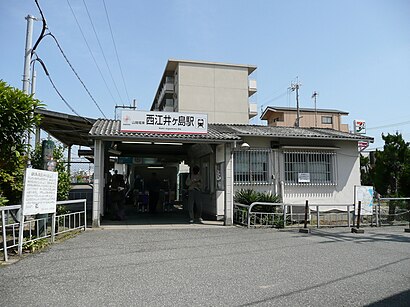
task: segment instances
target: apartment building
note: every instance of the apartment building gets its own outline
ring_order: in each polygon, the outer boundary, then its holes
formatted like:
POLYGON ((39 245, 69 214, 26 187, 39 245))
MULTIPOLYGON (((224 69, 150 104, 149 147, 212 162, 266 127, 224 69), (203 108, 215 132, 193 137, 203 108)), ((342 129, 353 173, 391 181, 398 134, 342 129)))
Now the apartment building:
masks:
POLYGON ((256 66, 197 61, 175 60, 168 60, 150 110, 153 111, 159 111, 189 113, 204 113, 208 115, 208 123, 215 123, 248 124, 250 119, 257 115, 257 104, 252 102, 252 97, 257 91, 256 84, 256 80, 252 79, 251 74, 256 70, 256 66))
MULTIPOLYGON (((301 128, 328 128, 349 133, 349 128, 347 124, 342 124, 342 116, 346 116, 350 113, 344 111, 328 109, 300 108, 299 111, 299 115, 300 119, 299 124, 301 128)), ((292 107, 286 107, 268 106, 264 111, 261 117, 262 120, 266 120, 268 126, 283 127, 295 127, 297 116, 297 109, 292 107)))

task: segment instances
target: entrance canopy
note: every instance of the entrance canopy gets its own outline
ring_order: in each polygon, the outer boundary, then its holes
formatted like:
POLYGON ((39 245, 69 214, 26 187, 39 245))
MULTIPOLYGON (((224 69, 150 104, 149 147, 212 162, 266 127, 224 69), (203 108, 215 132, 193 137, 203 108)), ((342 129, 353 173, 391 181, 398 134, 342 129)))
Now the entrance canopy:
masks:
POLYGON ((39 108, 35 110, 35 114, 40 114, 42 118, 40 124, 40 128, 45 131, 64 144, 68 146, 74 145, 91 146, 93 143, 89 136, 89 132, 91 128, 96 121, 95 119, 66 114, 39 108))

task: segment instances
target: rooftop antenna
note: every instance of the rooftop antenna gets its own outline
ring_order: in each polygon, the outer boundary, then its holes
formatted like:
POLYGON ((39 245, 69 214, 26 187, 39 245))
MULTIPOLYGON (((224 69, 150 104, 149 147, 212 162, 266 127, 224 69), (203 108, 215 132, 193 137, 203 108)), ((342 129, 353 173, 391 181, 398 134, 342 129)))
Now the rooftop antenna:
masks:
POLYGON ((296 91, 296 102, 297 112, 297 116, 295 124, 296 127, 300 127, 300 118, 299 101, 299 89, 301 85, 298 80, 298 77, 296 77, 296 82, 292 82, 290 88, 289 86, 289 90, 294 91, 296 91))
POLYGON ((314 91, 311 98, 314 99, 315 116, 315 127, 317 127, 317 97, 319 94, 318 92, 314 91))

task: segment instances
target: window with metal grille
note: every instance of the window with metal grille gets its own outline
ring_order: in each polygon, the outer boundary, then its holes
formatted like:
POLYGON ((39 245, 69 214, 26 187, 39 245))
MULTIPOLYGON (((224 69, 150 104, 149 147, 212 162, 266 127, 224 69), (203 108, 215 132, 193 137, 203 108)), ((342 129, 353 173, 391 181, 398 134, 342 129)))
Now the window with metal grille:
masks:
POLYGON ((268 184, 270 181, 269 171, 270 159, 269 159, 271 151, 270 149, 252 149, 248 150, 234 151, 234 184, 268 184))
POLYGON ((291 185, 295 184, 296 185, 336 185, 336 153, 332 152, 318 151, 286 151, 284 154, 285 183, 291 185))

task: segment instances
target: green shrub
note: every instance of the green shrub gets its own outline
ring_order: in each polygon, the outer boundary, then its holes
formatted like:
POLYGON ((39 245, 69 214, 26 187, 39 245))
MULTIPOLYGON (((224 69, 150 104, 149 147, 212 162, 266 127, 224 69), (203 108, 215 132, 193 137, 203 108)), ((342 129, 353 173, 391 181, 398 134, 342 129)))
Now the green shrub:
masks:
MULTIPOLYGON (((279 195, 273 194, 269 192, 260 192, 250 189, 241 189, 234 194, 234 201, 248 206, 255 202, 259 202, 278 203, 282 201, 279 195)), ((252 208, 252 211, 257 212, 275 212, 276 207, 272 206, 261 205, 257 205, 252 208)))

